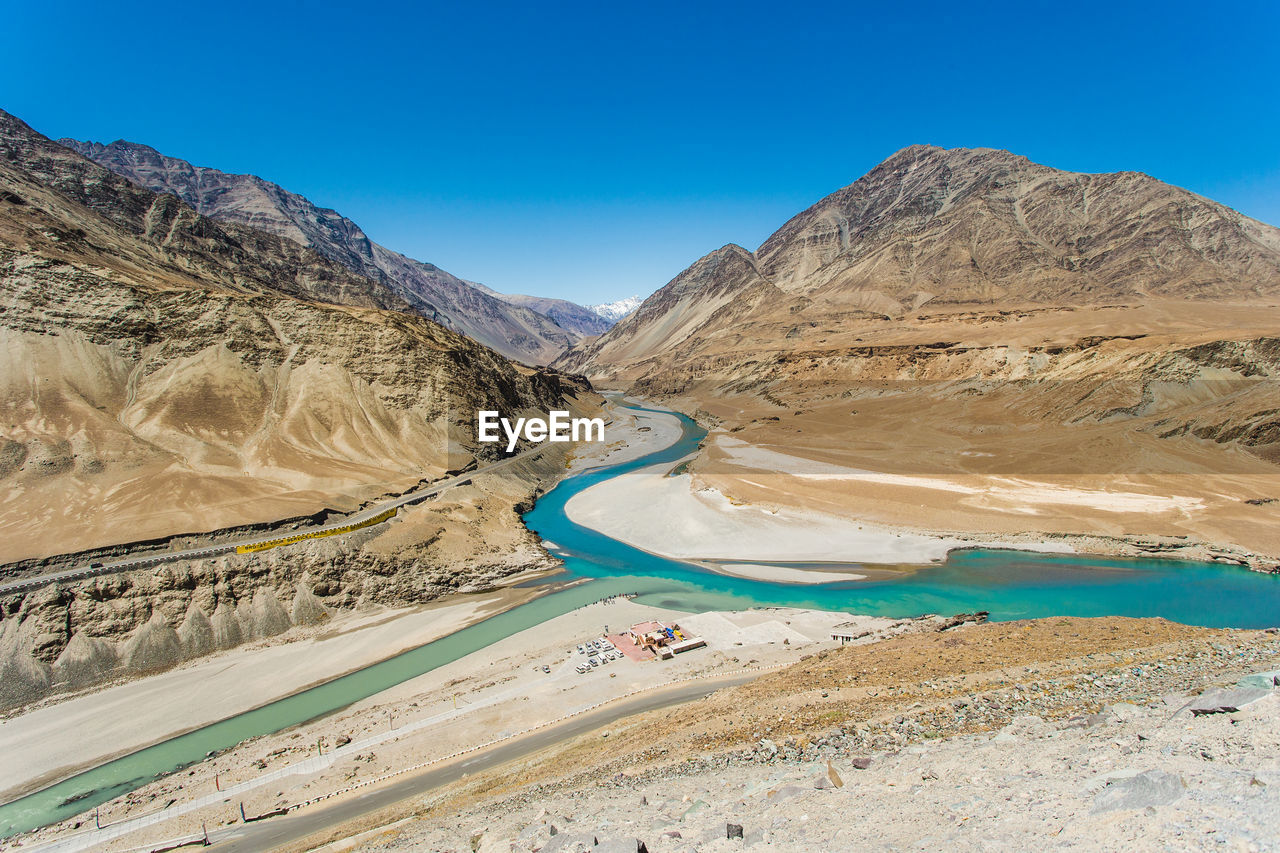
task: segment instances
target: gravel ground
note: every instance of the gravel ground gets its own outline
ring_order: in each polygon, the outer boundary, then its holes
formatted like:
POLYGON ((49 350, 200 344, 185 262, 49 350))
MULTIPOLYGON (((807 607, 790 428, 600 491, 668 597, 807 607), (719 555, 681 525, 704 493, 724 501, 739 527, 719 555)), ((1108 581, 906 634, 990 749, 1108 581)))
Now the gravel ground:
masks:
MULTIPOLYGON (((596 733, 564 754, 591 750, 597 756, 594 769, 546 781, 467 795, 449 791, 419 805, 418 818, 351 837, 329 849, 479 851, 638 850, 638 840, 650 851, 819 850, 1029 849, 1033 844, 1059 848, 1149 850, 1280 850, 1280 691, 1271 690, 1233 713, 1195 714, 1185 706, 1206 690, 1233 686, 1241 676, 1280 668, 1280 636, 1261 632, 1203 632, 1180 637, 1173 625, 1147 649, 1112 649, 1056 661, 998 673, 1016 677, 973 681, 973 674, 957 673, 952 685, 937 677, 876 688, 875 714, 819 730, 799 720, 788 734, 755 732, 752 744, 732 749, 697 748, 728 737, 712 716, 691 714, 690 749, 676 756, 669 737, 654 751, 669 760, 647 764, 616 752, 623 738, 618 731, 596 733)), ((770 689, 756 688, 756 698, 803 685, 817 674, 854 673, 867 658, 837 650, 798 664, 770 689)), ((1006 625, 967 629, 967 645, 996 651, 1020 629, 1006 625)), ((919 654, 952 639, 945 634, 895 641, 919 654)), ((512 781, 541 767, 545 776, 557 755, 509 773, 512 781)), ((1022 630, 1036 635, 1047 630, 1043 622, 1022 630)))

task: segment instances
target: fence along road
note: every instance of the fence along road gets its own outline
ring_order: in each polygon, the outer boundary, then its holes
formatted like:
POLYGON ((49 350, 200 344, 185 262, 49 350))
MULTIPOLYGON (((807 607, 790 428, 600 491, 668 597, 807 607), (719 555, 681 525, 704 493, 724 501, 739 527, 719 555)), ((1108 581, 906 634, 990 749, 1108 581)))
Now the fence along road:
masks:
POLYGON ((472 478, 490 473, 520 461, 525 461, 545 451, 551 445, 544 443, 532 449, 491 464, 422 486, 394 499, 376 504, 336 522, 293 531, 284 535, 278 534, 230 539, 213 545, 156 553, 76 568, 0 585, 0 594, 29 591, 58 582, 84 579, 132 570, 170 561, 201 558, 232 552, 249 553, 331 535, 338 535, 382 523, 393 518, 401 507, 417 503, 449 489, 469 482, 472 478))

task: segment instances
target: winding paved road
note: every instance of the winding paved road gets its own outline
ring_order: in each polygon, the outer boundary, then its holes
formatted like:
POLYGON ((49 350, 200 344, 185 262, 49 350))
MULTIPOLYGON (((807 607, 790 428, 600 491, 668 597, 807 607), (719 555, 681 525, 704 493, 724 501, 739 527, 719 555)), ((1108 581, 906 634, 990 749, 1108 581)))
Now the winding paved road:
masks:
POLYGON ((79 580, 122 572, 170 561, 208 557, 235 551, 239 546, 259 544, 286 537, 337 530, 373 518, 383 512, 419 502, 454 487, 517 462, 531 458, 545 451, 551 445, 544 443, 530 450, 480 468, 428 484, 394 499, 376 504, 338 521, 327 524, 283 532, 230 539, 214 545, 156 553, 61 571, 0 585, 0 595, 28 591, 62 581, 79 580))

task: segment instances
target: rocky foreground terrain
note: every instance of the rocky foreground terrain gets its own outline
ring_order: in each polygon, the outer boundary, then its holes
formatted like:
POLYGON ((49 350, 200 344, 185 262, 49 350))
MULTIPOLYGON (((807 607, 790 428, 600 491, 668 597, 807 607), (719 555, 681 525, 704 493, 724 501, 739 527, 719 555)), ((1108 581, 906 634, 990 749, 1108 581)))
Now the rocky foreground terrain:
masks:
MULTIPOLYGON (((11 115, 0 115, 0 578, 27 577, 145 547, 199 544, 220 530, 264 531, 340 517, 383 495, 398 494, 484 454, 474 441, 474 412, 481 407, 511 412, 594 409, 599 401, 582 381, 552 371, 524 367, 414 312, 391 290, 280 234, 207 218, 175 197, 146 190, 43 137, 11 115)), ((484 477, 438 501, 409 509, 388 525, 281 550, 180 563, 0 597, 0 705, 8 706, 99 681, 153 670, 216 648, 267 637, 361 602, 415 603, 552 563, 521 524, 516 509, 564 471, 564 453, 550 451, 536 461, 484 477)))
POLYGON ((1277 850, 1272 824, 1280 801, 1280 696, 1272 685, 1280 662, 1280 635, 1272 632, 1197 630, 1155 620, 1052 619, 964 627, 821 652, 775 674, 680 708, 642 715, 542 754, 500 774, 486 774, 398 811, 391 810, 332 834, 334 850, 635 851, 815 850, 1068 847, 1074 848, 1277 850))

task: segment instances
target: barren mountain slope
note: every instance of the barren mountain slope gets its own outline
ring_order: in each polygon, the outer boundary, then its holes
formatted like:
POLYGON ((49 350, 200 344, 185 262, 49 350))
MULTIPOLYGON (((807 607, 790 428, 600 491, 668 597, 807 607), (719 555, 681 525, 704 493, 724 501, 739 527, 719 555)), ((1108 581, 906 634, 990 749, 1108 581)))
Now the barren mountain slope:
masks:
POLYGON ((172 196, 152 194, 46 140, 6 115, 0 159, 0 260, 5 292, 2 316, 6 496, 0 507, 7 535, 0 541, 4 561, 126 541, 278 518, 372 496, 446 469, 447 435, 479 403, 503 409, 546 408, 571 391, 552 376, 524 373, 480 345, 410 314, 322 304, 290 298, 289 293, 318 297, 386 294, 376 285, 288 240, 203 218, 172 196))
POLYGON ((248 293, 267 292, 362 307, 408 309, 395 295, 292 241, 231 223, 217 223, 199 215, 175 198, 146 191, 35 133, 21 121, 0 110, 0 141, 4 145, 0 163, 6 186, 3 200, 7 214, 0 222, 0 238, 5 246, 27 250, 51 259, 66 260, 151 287, 201 287, 248 293))
POLYGON ((1243 549, 1276 560, 1280 483, 1280 231, 1141 174, 1081 175, 1044 168, 1007 152, 916 147, 900 152, 859 180, 792 219, 753 253, 731 244, 699 260, 598 340, 582 344, 555 363, 604 384, 665 399, 719 426, 694 468, 693 488, 714 487, 736 502, 800 506, 855 518, 950 531, 1161 535, 1243 549))
POLYGON ((473 282, 467 282, 473 286, 494 297, 510 304, 524 307, 549 317, 564 329, 574 334, 575 339, 599 335, 612 326, 613 322, 590 309, 567 300, 518 294, 502 294, 484 285, 473 282))
MULTIPOLYGON (((731 244, 699 260, 599 340, 564 355, 560 365, 623 383, 661 373, 688 381, 693 370, 677 369, 689 359, 814 347, 836 351, 868 334, 907 333, 951 318, 971 326, 987 321, 1007 324, 1027 311, 1145 305, 1187 300, 1273 305, 1280 297, 1280 231, 1212 202, 1138 173, 1088 175, 1057 171, 1002 151, 911 147, 900 152, 854 183, 794 217, 753 253, 731 244)), ((1189 327, 1213 326, 1200 310, 1181 320, 1189 327)))
MULTIPOLYGON (((67 567, 59 556, 96 548, 70 560, 79 566, 123 543, 178 536, 191 547, 208 531, 348 511, 380 495, 401 491, 471 459, 474 411, 484 407, 519 413, 596 405, 586 386, 550 371, 520 367, 465 337, 410 312, 325 303, 329 299, 373 301, 386 290, 288 239, 203 217, 171 195, 154 195, 49 141, 8 115, 0 116, 0 564, 22 571, 67 567)), ((563 453, 556 450, 409 511, 383 527, 276 551, 189 561, 6 596, 0 602, 0 705, 37 698, 47 690, 153 669, 221 647, 269 636, 358 602, 412 603, 554 563, 522 526, 515 508, 563 471, 563 453)))
POLYGON ((173 194, 204 215, 284 237, 308 247, 349 270, 383 286, 388 293, 382 297, 435 320, 514 359, 533 364, 546 363, 578 338, 539 312, 480 293, 465 282, 431 264, 416 261, 371 241, 355 223, 333 210, 320 208, 304 197, 255 176, 230 174, 163 155, 148 146, 119 141, 106 145, 63 138, 60 143, 152 192, 173 194))

